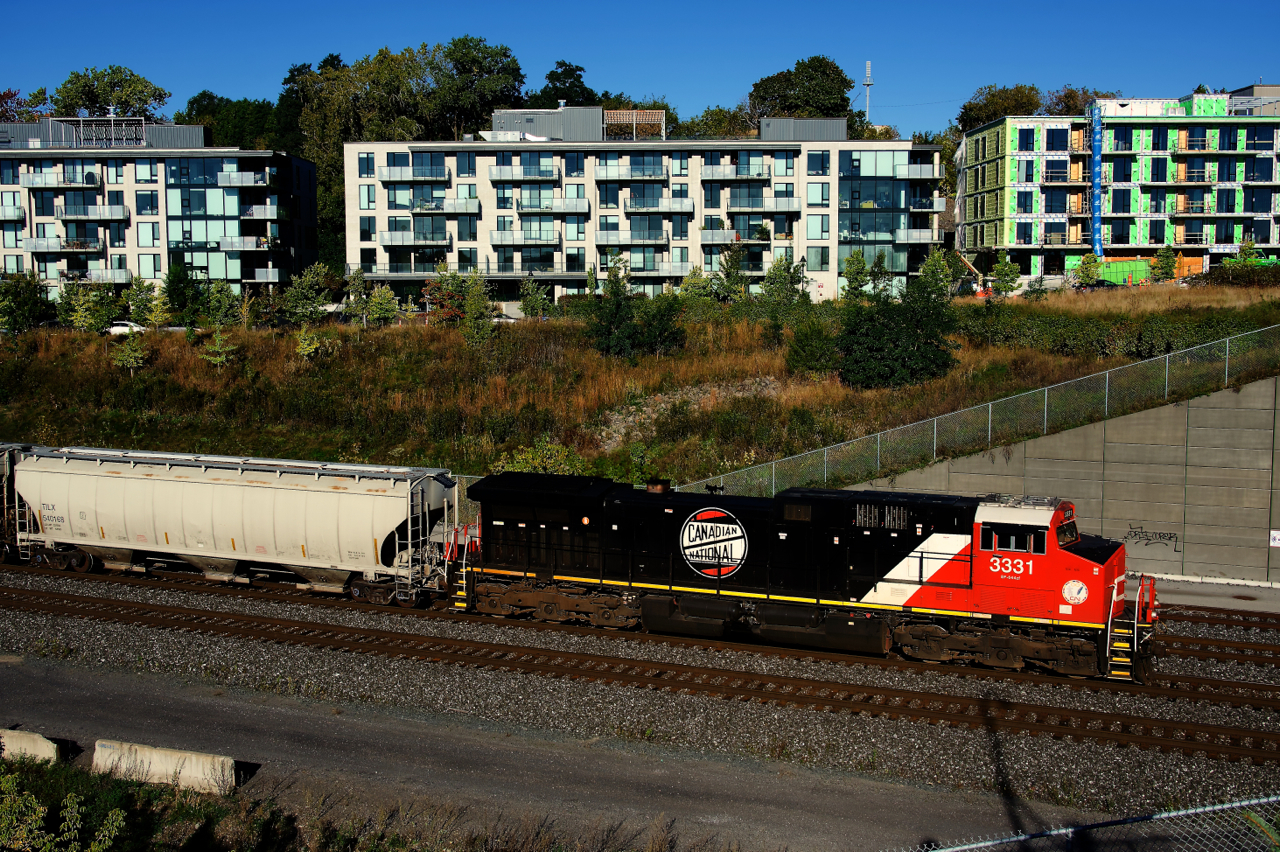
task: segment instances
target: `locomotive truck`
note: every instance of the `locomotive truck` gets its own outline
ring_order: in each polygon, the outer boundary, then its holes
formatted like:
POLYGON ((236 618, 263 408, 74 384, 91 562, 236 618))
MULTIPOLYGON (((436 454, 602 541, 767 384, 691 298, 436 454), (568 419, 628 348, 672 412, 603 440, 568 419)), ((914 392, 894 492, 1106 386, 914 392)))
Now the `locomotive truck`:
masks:
POLYGON ((480 505, 479 525, 459 527, 459 490, 447 470, 112 450, 0 445, 4 547, 9 558, 75 570, 128 569, 148 559, 182 560, 216 579, 235 580, 265 568, 294 572, 316 591, 341 592, 378 603, 413 606, 426 602, 484 614, 704 636, 750 633, 764 640, 879 655, 895 651, 918 660, 963 662, 1010 670, 1033 668, 1076 676, 1145 681, 1151 673, 1151 637, 1159 618, 1153 579, 1141 577, 1134 598, 1127 600, 1124 545, 1079 531, 1073 503, 1057 498, 942 495, 792 488, 766 498, 678 492, 662 481, 641 489, 605 478, 507 472, 472 483, 465 496, 480 505))

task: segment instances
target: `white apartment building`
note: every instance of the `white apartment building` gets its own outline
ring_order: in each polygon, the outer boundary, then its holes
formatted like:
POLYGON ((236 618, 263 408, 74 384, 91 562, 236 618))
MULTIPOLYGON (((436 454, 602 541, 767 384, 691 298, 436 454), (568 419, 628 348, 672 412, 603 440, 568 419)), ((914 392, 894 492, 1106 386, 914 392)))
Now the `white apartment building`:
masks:
POLYGON ((62 282, 73 279, 103 281, 126 286, 134 276, 159 281, 174 262, 182 262, 195 278, 226 279, 234 289, 270 287, 316 260, 316 170, 310 161, 275 152, 210 147, 204 127, 155 124, 136 118, 48 118, 36 122, 0 124, 0 271, 11 273, 35 270, 56 295, 62 282))
POLYGON ((496 299, 512 299, 525 275, 554 287, 554 294, 583 291, 591 267, 602 279, 612 256, 627 260, 635 289, 653 294, 680 280, 696 265, 711 273, 719 269, 721 251, 737 240, 746 248, 742 270, 758 280, 779 255, 805 259, 813 299, 835 298, 843 258, 862 250, 870 264, 880 251, 900 279, 917 270, 931 244, 943 241, 937 218, 946 207, 936 190, 941 171, 938 148, 905 141, 847 141, 845 119, 763 119, 758 139, 635 139, 639 127, 665 138, 661 112, 602 110, 599 106, 495 112, 492 131, 458 142, 358 142, 344 146, 347 269, 362 268, 368 278, 389 283, 400 293, 416 298, 423 281, 442 264, 462 272, 477 270, 493 283, 496 299))

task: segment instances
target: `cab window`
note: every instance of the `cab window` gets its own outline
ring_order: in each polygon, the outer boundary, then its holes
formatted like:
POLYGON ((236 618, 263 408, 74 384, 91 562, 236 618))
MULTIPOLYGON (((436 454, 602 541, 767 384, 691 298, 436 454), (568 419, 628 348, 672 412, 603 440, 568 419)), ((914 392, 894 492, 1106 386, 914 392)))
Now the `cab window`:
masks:
POLYGON ((1036 554, 1046 554, 1047 531, 1042 528, 1003 524, 985 525, 981 527, 980 546, 981 550, 996 550, 1004 552, 1020 552, 1036 554))
POLYGON ((1063 547, 1072 544, 1079 540, 1079 536, 1076 522, 1072 521, 1058 525, 1056 530, 1058 546, 1063 547))

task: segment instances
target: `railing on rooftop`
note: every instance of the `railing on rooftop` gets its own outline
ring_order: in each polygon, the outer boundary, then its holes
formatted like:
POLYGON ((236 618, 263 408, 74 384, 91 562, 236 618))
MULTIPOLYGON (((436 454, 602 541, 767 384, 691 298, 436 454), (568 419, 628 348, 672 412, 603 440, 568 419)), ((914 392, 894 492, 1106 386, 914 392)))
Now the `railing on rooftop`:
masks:
POLYGON ((967 455, 1223 389, 1241 381, 1280 372, 1280 325, 1231 337, 910 424, 794 456, 680 486, 679 491, 701 490, 710 485, 736 496, 772 496, 788 487, 812 485, 833 487, 873 480, 890 474, 926 466, 943 459, 967 455))

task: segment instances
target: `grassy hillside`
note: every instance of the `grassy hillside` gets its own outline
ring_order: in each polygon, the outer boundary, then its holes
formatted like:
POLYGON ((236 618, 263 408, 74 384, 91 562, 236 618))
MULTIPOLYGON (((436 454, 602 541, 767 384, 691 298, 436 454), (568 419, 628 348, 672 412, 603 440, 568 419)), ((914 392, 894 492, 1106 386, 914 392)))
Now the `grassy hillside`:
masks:
MULTIPOLYGON (((543 439, 564 444, 598 473, 636 480, 656 474, 683 482, 835 442, 1133 360, 1123 346, 1063 353, 1042 346, 988 345, 971 333, 960 340, 959 365, 944 379, 901 390, 852 391, 832 378, 787 375, 784 346, 771 345, 763 325, 729 311, 713 322, 690 322, 688 346, 676 355, 624 361, 595 353, 577 321, 522 322, 499 327, 489 349, 471 352, 454 329, 399 327, 370 332, 339 326, 323 330, 320 351, 309 360, 298 355, 293 334, 268 331, 232 331, 233 358, 221 371, 203 358, 209 339, 191 343, 181 336, 149 334, 147 363, 132 377, 108 357, 118 341, 71 332, 40 331, 0 342, 0 436, 11 441, 446 466, 460 473, 483 474, 505 454, 543 439)), ((1155 315, 1187 339, 1280 322, 1276 292, 1165 290, 1054 296, 1037 306, 1009 306, 1007 316, 1085 318, 1105 331, 1155 315)), ((961 317, 971 316, 983 317, 982 305, 961 303, 961 317)))

